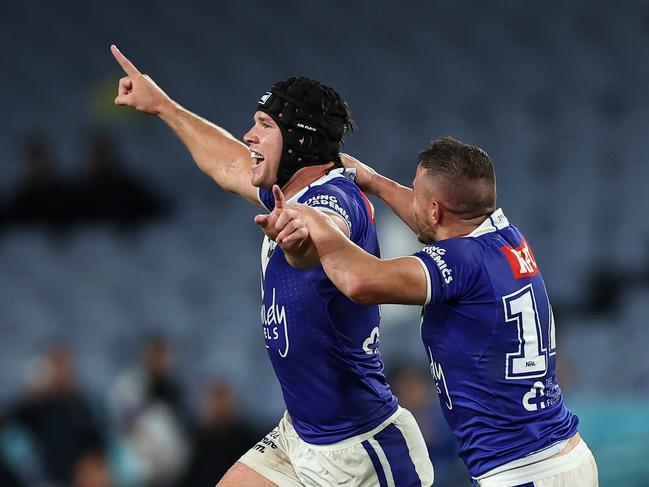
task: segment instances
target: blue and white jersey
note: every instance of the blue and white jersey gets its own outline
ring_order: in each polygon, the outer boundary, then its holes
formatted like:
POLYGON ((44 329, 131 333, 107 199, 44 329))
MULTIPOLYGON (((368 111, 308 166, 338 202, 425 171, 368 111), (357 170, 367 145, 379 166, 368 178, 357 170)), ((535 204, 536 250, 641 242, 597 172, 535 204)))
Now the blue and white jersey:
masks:
POLYGON ((577 433, 578 418, 565 407, 556 376, 556 348, 554 318, 543 281, 531 249, 518 229, 510 225, 500 208, 469 236, 439 241, 414 254, 423 264, 428 279, 428 298, 422 312, 421 332, 444 415, 459 443, 459 453, 474 479, 518 459, 518 464, 525 464, 524 457, 548 449, 577 433))
MULTIPOLYGON (((378 306, 364 306, 353 303, 332 284, 321 266, 306 270, 295 269, 288 264, 280 247, 265 237, 262 248, 262 321, 267 351, 282 389, 284 399, 294 427, 303 440, 316 444, 329 444, 370 431, 396 411, 397 401, 386 382, 379 350, 379 336, 380 314, 378 306)), ((350 178, 349 171, 336 168, 289 199, 340 216, 347 224, 351 240, 371 254, 379 257, 379 248, 370 203, 350 178)), ((271 190, 260 189, 258 198, 270 212, 274 207, 275 201, 271 190)))

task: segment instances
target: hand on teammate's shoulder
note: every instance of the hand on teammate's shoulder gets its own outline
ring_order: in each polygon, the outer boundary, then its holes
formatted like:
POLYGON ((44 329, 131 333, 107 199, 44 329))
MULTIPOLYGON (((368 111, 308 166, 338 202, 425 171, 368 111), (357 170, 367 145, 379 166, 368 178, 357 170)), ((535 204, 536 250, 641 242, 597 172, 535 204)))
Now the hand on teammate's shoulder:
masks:
POLYGON ((340 157, 344 167, 355 171, 355 183, 364 191, 371 193, 371 185, 373 177, 378 173, 369 166, 363 163, 354 157, 344 153, 340 153, 340 157))

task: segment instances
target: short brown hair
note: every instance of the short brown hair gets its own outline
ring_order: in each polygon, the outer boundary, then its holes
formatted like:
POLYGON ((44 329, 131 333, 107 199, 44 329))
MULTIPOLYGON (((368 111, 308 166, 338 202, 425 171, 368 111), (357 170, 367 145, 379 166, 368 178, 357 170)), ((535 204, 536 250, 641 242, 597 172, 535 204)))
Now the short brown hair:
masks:
POLYGON ((439 181, 442 201, 451 212, 464 219, 469 219, 489 214, 495 210, 496 200, 496 186, 494 166, 490 158, 486 152, 478 147, 466 144, 452 137, 448 136, 432 141, 430 145, 421 151, 419 155, 419 166, 426 170, 427 174, 439 181))

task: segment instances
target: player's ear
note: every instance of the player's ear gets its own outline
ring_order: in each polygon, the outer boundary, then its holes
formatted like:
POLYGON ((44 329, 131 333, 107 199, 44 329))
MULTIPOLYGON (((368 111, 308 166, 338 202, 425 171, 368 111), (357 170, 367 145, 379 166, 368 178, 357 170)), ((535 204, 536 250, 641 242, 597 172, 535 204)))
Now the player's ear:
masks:
POLYGON ((439 224, 443 216, 443 211, 444 211, 443 207, 437 200, 433 200, 429 209, 430 214, 431 218, 431 222, 435 224, 439 224))

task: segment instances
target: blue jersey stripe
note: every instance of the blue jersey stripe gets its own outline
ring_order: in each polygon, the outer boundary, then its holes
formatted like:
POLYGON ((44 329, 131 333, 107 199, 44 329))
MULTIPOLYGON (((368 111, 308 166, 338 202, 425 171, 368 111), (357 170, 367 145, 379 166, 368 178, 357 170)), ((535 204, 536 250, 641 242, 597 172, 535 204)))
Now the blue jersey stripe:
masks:
POLYGON ((421 481, 410 456, 407 443, 401 431, 393 424, 389 424, 388 426, 374 436, 374 437, 381 447, 389 463, 396 487, 400 487, 421 486, 421 481))
POLYGON ((376 452, 366 439, 362 444, 371 460, 376 472, 380 487, 388 487, 386 476, 380 461, 376 452))

